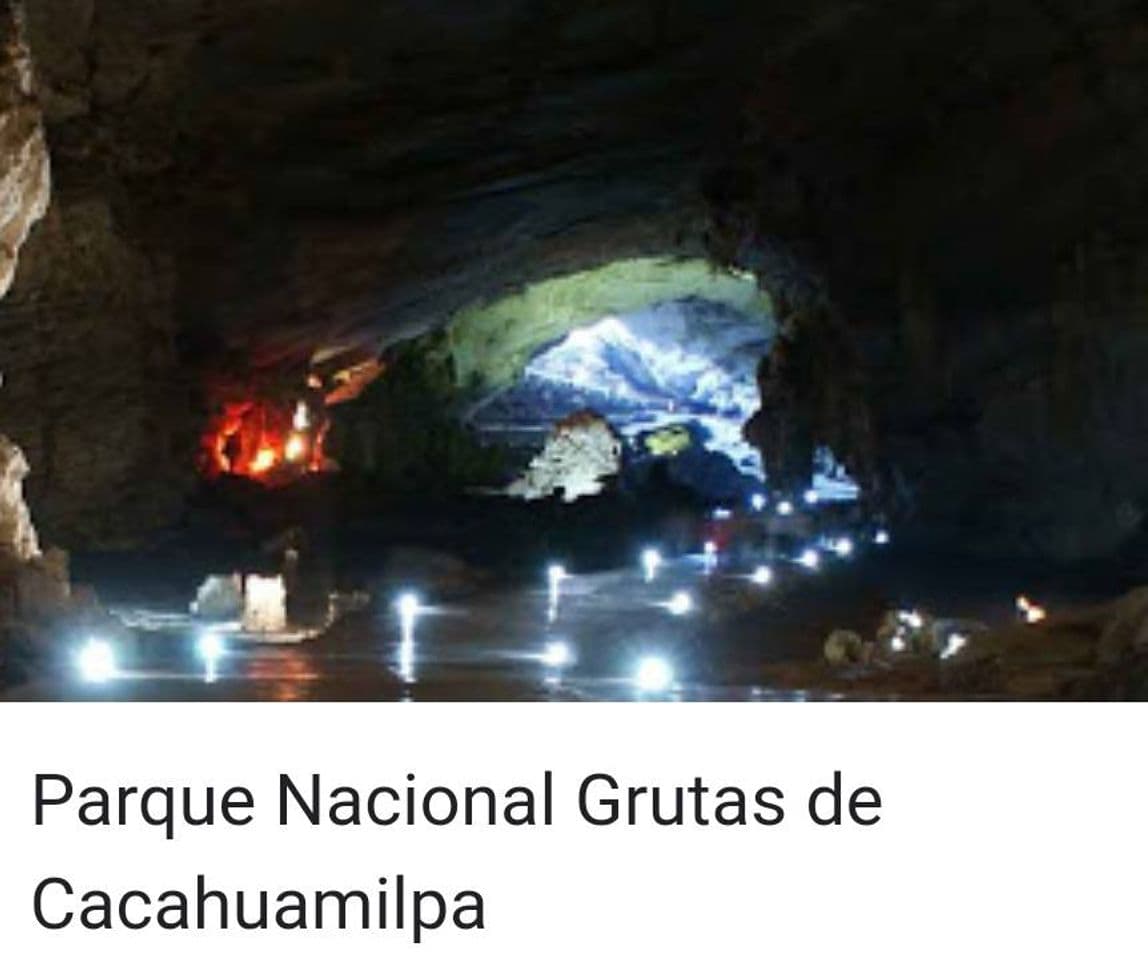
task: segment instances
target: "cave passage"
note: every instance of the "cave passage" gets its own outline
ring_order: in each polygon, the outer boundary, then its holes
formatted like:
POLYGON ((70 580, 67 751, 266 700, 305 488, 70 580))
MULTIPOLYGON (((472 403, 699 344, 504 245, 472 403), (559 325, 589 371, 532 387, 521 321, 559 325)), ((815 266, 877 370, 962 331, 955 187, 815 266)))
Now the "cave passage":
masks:
MULTIPOLYGON (((477 404, 467 418, 486 442, 538 451, 555 422, 587 409, 601 415, 625 440, 623 472, 633 479, 662 461, 670 478, 716 504, 736 505, 765 492, 768 486, 760 452, 743 438, 744 426, 760 405, 755 370, 768 355, 775 329, 769 313, 744 313, 733 307, 694 297, 656 304, 623 316, 607 316, 573 331, 533 355, 514 384, 477 404)), ((829 450, 819 450, 812 491, 829 501, 855 499, 857 486, 835 462, 829 450)))

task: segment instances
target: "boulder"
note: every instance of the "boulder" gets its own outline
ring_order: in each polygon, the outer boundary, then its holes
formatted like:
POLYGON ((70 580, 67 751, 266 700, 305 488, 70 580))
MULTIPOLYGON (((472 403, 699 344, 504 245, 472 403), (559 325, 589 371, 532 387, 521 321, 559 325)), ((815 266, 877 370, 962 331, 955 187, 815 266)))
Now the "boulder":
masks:
POLYGON ((205 620, 236 620, 241 618, 244 608, 242 579, 237 573, 223 575, 209 575, 198 588, 195 600, 189 605, 192 615, 205 620))
POLYGON ((533 458, 522 476, 510 484, 505 491, 508 495, 528 500, 540 499, 560 494, 566 503, 602 492, 605 479, 617 475, 621 467, 622 442, 605 418, 590 409, 569 415, 556 423, 539 454, 533 458))
POLYGON ((826 662, 832 666, 843 666, 866 662, 869 658, 869 647, 858 633, 850 630, 838 629, 831 632, 824 645, 823 652, 826 662))

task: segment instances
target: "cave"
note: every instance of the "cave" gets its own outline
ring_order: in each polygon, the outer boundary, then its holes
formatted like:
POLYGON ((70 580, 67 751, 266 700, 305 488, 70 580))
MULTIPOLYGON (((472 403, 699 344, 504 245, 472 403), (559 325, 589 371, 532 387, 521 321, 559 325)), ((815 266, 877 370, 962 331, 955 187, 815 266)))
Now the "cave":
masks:
POLYGON ((474 699, 1139 698, 1148 693, 1148 450, 1142 439, 1148 364, 1148 17, 1132 0, 867 5, 683 0, 581 0, 577 3, 264 0, 0 0, 0 696, 30 699, 474 699))

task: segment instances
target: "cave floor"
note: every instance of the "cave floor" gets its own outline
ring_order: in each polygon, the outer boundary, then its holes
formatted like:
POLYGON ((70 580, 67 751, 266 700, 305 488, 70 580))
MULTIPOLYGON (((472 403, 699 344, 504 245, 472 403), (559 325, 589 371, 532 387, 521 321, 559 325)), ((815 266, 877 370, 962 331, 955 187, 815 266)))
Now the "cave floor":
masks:
MULTIPOLYGON (((874 555, 847 562, 833 560, 816 574, 793 566, 778 568, 772 585, 753 584, 744 572, 720 569, 707 574, 700 558, 685 558, 666 564, 651 584, 636 569, 574 575, 563 583, 556 615, 551 623, 545 583, 500 587, 430 605, 416 618, 412 637, 406 643, 389 598, 378 598, 370 611, 347 615, 323 636, 302 642, 266 643, 228 636, 225 651, 209 668, 196 651, 197 626, 183 614, 139 609, 123 610, 134 623, 131 639, 119 644, 119 676, 100 684, 83 683, 68 660, 1 695, 10 700, 430 700, 697 700, 916 699, 1051 696, 1080 670, 1076 648, 1063 655, 1050 644, 1047 664, 1038 656, 1019 677, 1002 684, 998 670, 989 681, 963 657, 946 663, 914 659, 880 671, 830 671, 821 660, 824 637, 835 627, 849 627, 870 638, 883 610, 913 606, 1006 629, 1013 620, 1012 601, 1018 592, 1036 589, 1015 570, 968 566, 959 577, 944 568, 874 555), (635 681, 639 662, 652 656, 670 667, 674 679, 664 690, 643 690, 635 681), (693 605, 689 613, 676 617, 666 605, 676 591, 688 591, 693 605), (548 664, 547 651, 569 653, 568 664, 548 664)), ((1037 597, 1066 610, 1083 609, 1092 599, 1086 586, 1049 583, 1037 597)))

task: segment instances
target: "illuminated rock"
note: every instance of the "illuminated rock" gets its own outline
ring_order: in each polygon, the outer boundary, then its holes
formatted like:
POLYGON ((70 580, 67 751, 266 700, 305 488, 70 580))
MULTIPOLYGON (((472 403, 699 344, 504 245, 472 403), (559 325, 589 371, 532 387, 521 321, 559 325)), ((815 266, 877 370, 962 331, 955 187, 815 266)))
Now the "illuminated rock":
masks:
POLYGON ((29 471, 28 463, 21 449, 6 437, 0 435, 0 553, 10 558, 23 562, 31 560, 40 556, 39 542, 23 492, 23 482, 29 471))
POLYGON ((197 591, 195 600, 190 604, 190 611, 193 615, 206 620, 231 620, 240 619, 244 613, 244 606, 242 578, 237 574, 228 575, 209 575, 200 586, 197 591))
POLYGON ((42 218, 47 209, 50 192, 50 168, 39 106, 33 94, 31 61, 25 40, 21 7, 12 0, 0 0, 0 148, 0 297, 7 293, 14 278, 19 251, 33 224, 42 218))
POLYGON ((267 577, 256 575, 248 575, 245 580, 244 603, 242 625, 245 631, 256 633, 272 633, 285 631, 287 627, 286 606, 286 590, 282 576, 267 577))
POLYGON ((823 654, 827 663, 833 666, 841 666, 866 662, 870 657, 871 645, 866 644, 860 635, 853 631, 839 629, 833 631, 826 640, 823 649, 823 654))
POLYGON ((505 488, 508 495, 530 500, 548 497, 561 493, 566 502, 601 492, 606 478, 616 475, 620 471, 622 446, 621 441, 604 418, 592 411, 582 411, 565 418, 555 425, 543 449, 530 463, 522 477, 505 488))
POLYGON ((690 447, 692 440, 688 428, 680 424, 675 424, 651 432, 643 437, 643 444, 648 452, 653 456, 663 457, 674 456, 690 447))

